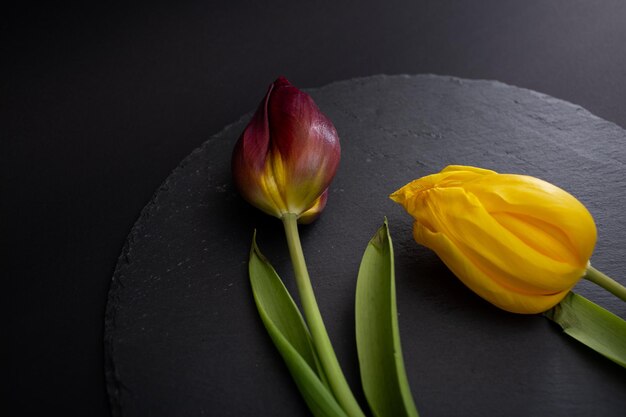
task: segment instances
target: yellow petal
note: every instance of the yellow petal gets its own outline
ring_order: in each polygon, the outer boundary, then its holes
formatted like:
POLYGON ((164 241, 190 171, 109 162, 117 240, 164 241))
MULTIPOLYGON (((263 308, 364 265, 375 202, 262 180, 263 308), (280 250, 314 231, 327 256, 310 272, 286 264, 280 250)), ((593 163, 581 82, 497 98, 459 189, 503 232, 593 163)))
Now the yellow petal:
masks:
POLYGON ((539 295, 529 295, 515 291, 500 284, 471 263, 464 261, 465 257, 444 234, 430 231, 417 222, 414 225, 414 233, 415 239, 424 242, 428 247, 433 249, 446 265, 464 284, 481 297, 500 308, 514 313, 533 314, 548 310, 562 300, 567 293, 569 289, 553 294, 539 295))
POLYGON ((591 256, 596 242, 597 234, 595 224, 591 215, 582 203, 565 191, 551 184, 536 178, 527 176, 507 174, 500 174, 482 178, 467 184, 464 189, 476 195, 489 213, 505 213, 511 216, 517 216, 528 219, 534 223, 547 223, 561 232, 551 233, 554 238, 559 240, 564 249, 571 252, 569 256, 574 257, 579 266, 584 267, 591 256))
POLYGON ((259 188, 263 193, 268 204, 274 207, 277 214, 272 214, 278 217, 284 213, 288 212, 288 207, 283 194, 284 186, 287 180, 283 163, 280 154, 269 152, 262 175, 259 178, 259 188))
POLYGON ((303 224, 307 224, 311 223, 319 217, 324 208, 325 208, 328 196, 328 189, 326 189, 318 199, 314 203, 311 208, 302 213, 298 218, 298 223, 303 224))
POLYGON ((509 230, 505 228, 484 209, 477 198, 460 188, 452 188, 440 189, 436 188, 428 191, 422 209, 416 213, 418 222, 425 224, 431 229, 442 233, 448 237, 462 253, 464 257, 470 260, 495 279, 508 286, 522 292, 541 294, 550 294, 570 287, 584 274, 584 268, 554 260, 531 247, 509 230))
POLYGON ((459 172, 463 172, 477 174, 482 175, 493 174, 497 174, 497 172, 492 170, 471 166, 456 165, 447 165, 440 173, 459 172))

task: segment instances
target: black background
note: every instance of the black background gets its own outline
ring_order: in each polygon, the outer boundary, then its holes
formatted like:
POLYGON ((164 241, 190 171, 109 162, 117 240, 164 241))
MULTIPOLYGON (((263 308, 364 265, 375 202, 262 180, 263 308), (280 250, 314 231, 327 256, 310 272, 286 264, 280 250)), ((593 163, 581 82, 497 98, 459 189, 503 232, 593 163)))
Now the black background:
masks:
POLYGON ((2 337, 8 347, 3 373, 8 399, 6 406, 17 415, 54 414, 104 416, 109 414, 103 374, 103 316, 110 279, 127 232, 154 191, 181 159, 210 136, 255 107, 270 81, 282 73, 300 87, 317 87, 336 80, 381 73, 432 73, 496 80, 540 91, 578 104, 605 119, 626 127, 626 4, 620 1, 506 1, 461 1, 375 2, 216 1, 142 5, 34 5, 2 12, 1 90, 0 211, 1 215, 3 298, 10 319, 2 337))

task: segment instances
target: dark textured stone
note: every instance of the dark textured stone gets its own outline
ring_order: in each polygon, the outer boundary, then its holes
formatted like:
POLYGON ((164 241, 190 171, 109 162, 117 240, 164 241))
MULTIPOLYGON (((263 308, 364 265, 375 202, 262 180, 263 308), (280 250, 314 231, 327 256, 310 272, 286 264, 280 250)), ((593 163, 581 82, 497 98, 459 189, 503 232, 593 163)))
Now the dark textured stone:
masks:
MULTIPOLYGON (((540 177, 570 191, 587 206, 597 221, 599 240, 593 260, 595 267, 623 281, 626 223, 623 208, 626 204, 626 131, 577 106, 545 95, 491 81, 476 81, 429 75, 379 76, 339 82, 310 92, 322 110, 333 120, 341 137, 343 158, 324 213, 316 223, 302 228, 302 239, 318 301, 342 366, 361 401, 354 337, 353 301, 358 262, 369 239, 387 215, 395 245, 399 320, 408 375, 418 408, 423 416, 621 416, 626 408, 626 371, 566 336, 543 317, 516 315, 499 310, 474 295, 452 276, 433 253, 416 245, 411 236, 411 219, 386 196, 414 178, 436 171, 449 164, 466 164, 540 177)), ((231 185, 229 166, 231 150, 249 115, 218 133, 187 157, 159 188, 130 233, 113 278, 106 315, 107 381, 114 413, 125 416, 307 416, 307 409, 255 311, 247 275, 246 263, 253 229, 258 228, 259 244, 295 295, 295 287, 280 223, 245 204, 231 185)), ((626 305, 597 287, 582 282, 577 291, 625 318, 626 305)))

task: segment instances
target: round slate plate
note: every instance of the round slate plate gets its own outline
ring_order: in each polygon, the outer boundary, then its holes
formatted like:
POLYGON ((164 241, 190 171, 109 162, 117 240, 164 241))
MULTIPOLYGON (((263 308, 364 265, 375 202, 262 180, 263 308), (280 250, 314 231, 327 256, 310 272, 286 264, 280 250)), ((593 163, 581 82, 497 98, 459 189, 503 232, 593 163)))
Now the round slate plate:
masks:
MULTIPOLYGON (((301 229, 303 244, 318 301, 339 358, 360 400, 365 404, 359 385, 353 318, 355 284, 360 259, 367 243, 387 215, 396 249, 396 274, 400 329, 408 375, 418 408, 423 416, 622 416, 626 407, 626 371, 573 340, 541 316, 523 316, 500 311, 466 289, 430 251, 413 243, 410 218, 386 196, 412 179, 437 171, 449 164, 465 164, 540 177, 569 191, 585 203, 597 221, 599 240, 593 260, 596 267, 624 281, 626 242, 626 131, 576 106, 535 92, 490 81, 474 81, 428 75, 411 76, 379 76, 339 82, 309 92, 321 108, 334 122, 342 140, 342 164, 331 187, 327 209, 318 221, 301 229)), ((303 416, 309 413, 256 312, 247 275, 247 258, 254 227, 258 229, 259 244, 295 295, 291 268, 280 222, 249 207, 236 193, 230 181, 229 163, 233 146, 250 114, 208 140, 181 163, 157 191, 132 230, 115 271, 106 312, 107 381, 114 414, 128 416, 303 416)), ((590 284, 580 283, 577 291, 626 318, 626 304, 590 284)))

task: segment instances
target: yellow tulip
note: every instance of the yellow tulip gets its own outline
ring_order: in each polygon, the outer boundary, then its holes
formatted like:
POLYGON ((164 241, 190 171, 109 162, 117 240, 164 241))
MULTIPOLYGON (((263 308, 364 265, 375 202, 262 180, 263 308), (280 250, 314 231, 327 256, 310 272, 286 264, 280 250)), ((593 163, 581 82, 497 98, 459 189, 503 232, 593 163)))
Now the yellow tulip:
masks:
POLYGON ((452 272, 468 287, 484 299, 505 310, 517 313, 539 313, 549 309, 561 301, 572 287, 584 276, 596 242, 596 228, 592 217, 582 203, 565 191, 545 181, 525 175, 503 174, 480 168, 465 166, 448 166, 440 172, 413 181, 392 194, 391 199, 401 204, 415 220, 413 234, 417 242, 435 251, 452 272))

